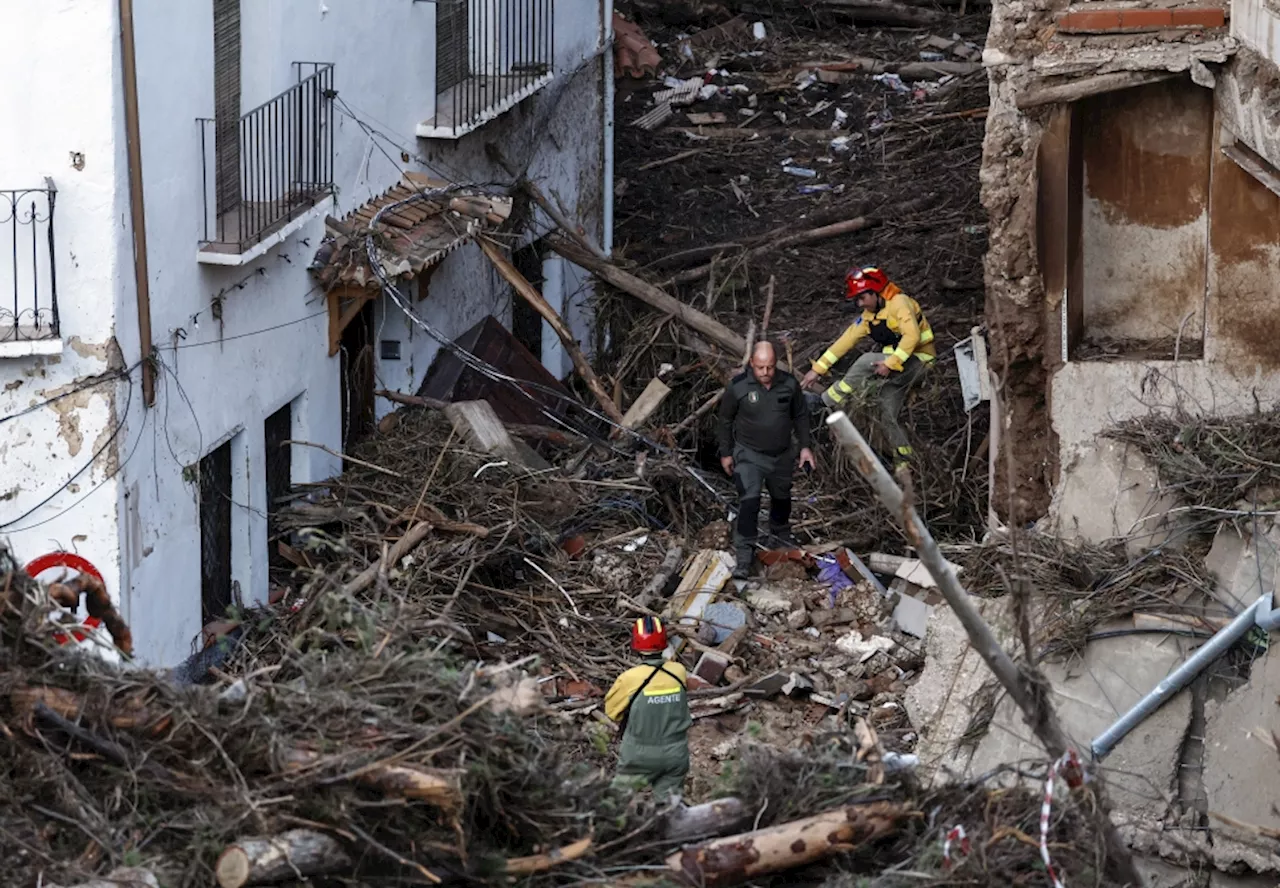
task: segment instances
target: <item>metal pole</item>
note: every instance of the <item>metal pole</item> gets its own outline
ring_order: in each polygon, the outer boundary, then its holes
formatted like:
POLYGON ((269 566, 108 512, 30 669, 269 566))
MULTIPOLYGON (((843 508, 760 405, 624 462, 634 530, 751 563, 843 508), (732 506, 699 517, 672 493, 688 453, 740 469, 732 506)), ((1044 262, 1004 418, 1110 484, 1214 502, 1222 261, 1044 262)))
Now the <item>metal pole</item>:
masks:
MULTIPOLYGON (((1023 713, 1028 724, 1052 759, 1058 759, 1069 747, 1069 741, 1058 720, 1056 711, 1046 694, 1037 691, 1030 677, 1036 674, 1029 667, 1027 677, 1000 644, 945 560, 921 518, 870 446, 842 411, 827 418, 827 423, 839 441, 852 456, 859 473, 869 482, 882 503, 901 526, 965 630, 971 644, 1023 713)), ((1102 816, 1099 825, 1104 840, 1109 867, 1121 880, 1134 885, 1144 884, 1135 868, 1131 852, 1110 820, 1110 807, 1103 774, 1095 773, 1094 784, 1102 816)))
POLYGON ((1118 720, 1092 741, 1091 750, 1095 760, 1100 760, 1109 754, 1129 732, 1153 713, 1171 697, 1181 690, 1211 663, 1223 654, 1237 641, 1243 637, 1256 625, 1259 607, 1265 602, 1269 605, 1271 595, 1267 593, 1214 635, 1193 655, 1158 684, 1156 688, 1140 700, 1118 720))

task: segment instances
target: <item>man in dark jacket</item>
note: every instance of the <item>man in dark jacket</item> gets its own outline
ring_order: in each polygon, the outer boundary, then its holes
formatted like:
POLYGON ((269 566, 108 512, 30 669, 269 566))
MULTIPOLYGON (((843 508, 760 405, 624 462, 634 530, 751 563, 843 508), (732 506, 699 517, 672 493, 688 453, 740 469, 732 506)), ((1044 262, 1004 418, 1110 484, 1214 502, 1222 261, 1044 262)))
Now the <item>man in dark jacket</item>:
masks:
POLYGON ((733 479, 740 497, 738 518, 734 534, 736 563, 733 577, 745 579, 749 574, 757 538, 762 487, 767 488, 771 499, 769 517, 770 533, 778 543, 793 544, 790 527, 792 477, 797 457, 792 433, 799 444, 799 466, 813 468, 815 463, 810 446, 809 414, 800 384, 791 374, 776 370, 776 352, 769 342, 760 342, 755 346, 748 369, 730 383, 721 399, 719 414, 719 451, 723 468, 733 479))

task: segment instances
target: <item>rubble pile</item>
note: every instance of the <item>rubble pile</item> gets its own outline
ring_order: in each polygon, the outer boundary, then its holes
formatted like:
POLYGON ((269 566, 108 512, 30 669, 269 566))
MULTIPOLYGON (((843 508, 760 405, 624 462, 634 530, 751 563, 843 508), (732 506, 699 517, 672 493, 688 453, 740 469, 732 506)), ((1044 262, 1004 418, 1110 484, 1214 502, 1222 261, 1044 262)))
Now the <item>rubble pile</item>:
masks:
MULTIPOLYGON (((955 879, 1013 881, 1040 872, 1037 793, 972 783, 925 794, 912 777, 912 731, 899 700, 920 667, 920 641, 895 629, 892 601, 871 584, 800 565, 790 578, 752 583, 741 598, 725 587, 724 553, 709 549, 668 558, 685 541, 655 530, 649 514, 665 502, 629 458, 559 454, 549 470, 520 468, 475 451, 437 411, 404 410, 393 430, 357 449, 343 478, 299 493, 284 550, 301 566, 282 576, 274 604, 235 613, 207 630, 208 645, 181 668, 162 673, 113 664, 94 653, 97 631, 82 645, 57 645, 67 616, 1 552, 0 583, 7 591, 0 649, 0 789, 11 803, 0 808, 0 846, 14 885, 77 885, 97 874, 107 886, 285 884, 330 885, 543 882, 685 883, 714 857, 713 842, 768 841, 837 818, 854 854, 833 856, 837 846, 780 864, 828 861, 787 877, 790 885, 874 876, 888 886, 899 869, 915 884, 952 884, 955 879), (643 611, 665 612, 679 632, 680 656, 692 669, 712 651, 743 676, 714 675, 690 693, 696 729, 734 740, 721 761, 694 756, 710 780, 693 780, 690 804, 730 795, 714 828, 688 826, 680 811, 611 783, 614 733, 600 718, 601 693, 623 667, 630 620, 643 611), (670 573, 646 609, 630 598, 665 569, 670 573), (768 727, 796 715, 810 727, 779 738, 768 727), (969 841, 946 839, 961 824, 969 841), (431 527, 400 546, 423 520, 431 527)), ((1056 801, 1050 833, 1056 867, 1071 876, 1094 866, 1096 850, 1087 794, 1056 801)), ((750 881, 750 868, 724 882, 750 881)))
MULTIPOLYGON (((779 359, 802 373, 852 318, 843 311, 843 274, 855 265, 879 265, 921 303, 938 338, 940 359, 903 413, 917 452, 915 501, 942 538, 971 539, 987 508, 986 410, 966 413, 951 348, 981 323, 986 220, 977 193, 987 99, 986 77, 978 60, 987 23, 983 13, 953 16, 914 29, 851 27, 832 4, 775 3, 766 11, 701 3, 619 6, 654 44, 661 61, 652 76, 619 78, 617 96, 617 228, 614 257, 666 291, 742 335, 750 329, 779 343, 779 359)), ((743 357, 664 316, 637 310, 633 300, 601 298, 598 313, 613 335, 612 364, 622 400, 636 397, 667 364, 670 393, 648 422, 665 439, 714 469, 711 407, 717 392, 740 368, 743 357)), ((857 482, 854 469, 831 449, 796 506, 798 530, 849 540, 859 548, 901 551, 893 529, 864 508, 833 509, 857 482)), ((874 411, 859 411, 858 427, 876 429, 874 411)))

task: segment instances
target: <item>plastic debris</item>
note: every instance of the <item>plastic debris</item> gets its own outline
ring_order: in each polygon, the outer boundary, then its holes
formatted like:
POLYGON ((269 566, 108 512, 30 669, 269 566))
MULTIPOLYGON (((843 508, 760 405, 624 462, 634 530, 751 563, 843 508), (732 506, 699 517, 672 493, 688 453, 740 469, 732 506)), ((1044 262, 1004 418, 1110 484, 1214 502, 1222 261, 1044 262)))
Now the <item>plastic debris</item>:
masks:
POLYGON ((836 130, 842 129, 848 119, 848 114, 842 109, 836 108, 834 115, 833 121, 831 125, 831 129, 836 130))
POLYGON ((881 73, 883 74, 874 75, 872 79, 891 89, 900 94, 909 94, 911 90, 896 73, 881 73))
POLYGON ((860 631, 854 630, 848 634, 836 640, 836 646, 841 652, 853 657, 858 657, 860 662, 865 662, 879 652, 886 652, 894 649, 896 645, 892 639, 882 636, 874 636, 864 639, 860 631))
POLYGON ((808 168, 787 165, 783 167, 783 172, 795 176, 803 178, 814 178, 818 175, 816 171, 808 168))
POLYGON ((766 36, 766 30, 763 22, 755 22, 752 26, 752 33, 755 40, 760 41, 764 40, 766 36))
POLYGON ((919 54, 920 60, 928 62, 939 62, 945 59, 944 53, 934 51, 921 51, 919 54))
POLYGON ((830 144, 830 149, 835 155, 842 156, 848 154, 852 151, 851 140, 849 136, 840 136, 833 139, 830 144))
POLYGON ((839 592, 854 586, 854 582, 845 574, 836 558, 832 556, 821 556, 817 559, 819 566, 819 571, 817 577, 818 581, 828 585, 834 598, 839 592))
POLYGON ((811 194, 832 191, 833 185, 826 183, 821 184, 803 185, 797 187, 797 193, 802 194, 811 194))

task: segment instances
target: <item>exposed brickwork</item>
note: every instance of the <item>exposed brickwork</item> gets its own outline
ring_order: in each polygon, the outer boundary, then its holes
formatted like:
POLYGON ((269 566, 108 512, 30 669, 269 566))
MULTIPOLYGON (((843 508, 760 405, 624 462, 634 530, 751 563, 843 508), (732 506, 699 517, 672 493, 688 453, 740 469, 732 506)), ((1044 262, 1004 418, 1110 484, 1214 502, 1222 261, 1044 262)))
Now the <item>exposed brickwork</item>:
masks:
POLYGON ((1224 27, 1226 23, 1226 14, 1223 8, 1210 6, 1190 6, 1178 8, 1105 9, 1074 10, 1062 14, 1057 18, 1058 31, 1069 34, 1110 33, 1125 32, 1129 33, 1156 31, 1183 28, 1207 29, 1224 27))

